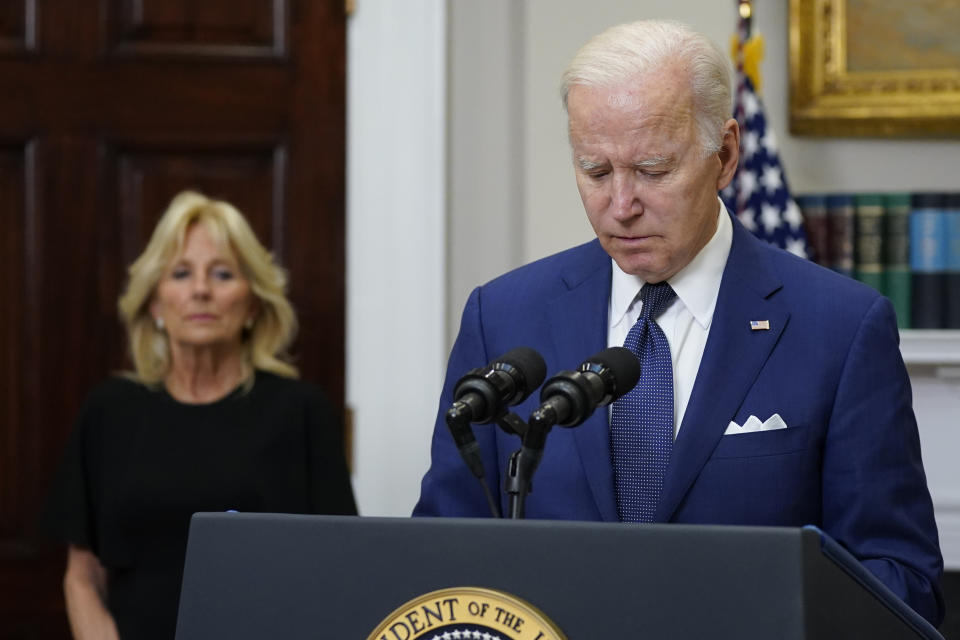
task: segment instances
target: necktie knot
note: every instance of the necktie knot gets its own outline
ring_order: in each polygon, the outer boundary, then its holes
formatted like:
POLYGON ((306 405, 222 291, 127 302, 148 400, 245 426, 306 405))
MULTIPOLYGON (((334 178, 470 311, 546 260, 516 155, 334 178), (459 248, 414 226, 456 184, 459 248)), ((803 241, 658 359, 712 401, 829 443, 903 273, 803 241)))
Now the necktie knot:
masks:
POLYGON ((640 292, 640 297, 642 304, 640 315, 642 319, 654 320, 663 312, 676 296, 676 294, 667 282, 665 281, 659 283, 653 284, 648 283, 643 286, 640 292))

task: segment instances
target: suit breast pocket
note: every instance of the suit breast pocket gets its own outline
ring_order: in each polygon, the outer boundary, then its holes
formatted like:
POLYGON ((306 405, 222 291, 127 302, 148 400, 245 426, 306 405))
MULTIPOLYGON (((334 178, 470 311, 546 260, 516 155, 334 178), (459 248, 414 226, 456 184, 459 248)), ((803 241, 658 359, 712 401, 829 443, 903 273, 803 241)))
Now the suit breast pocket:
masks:
POLYGON ((739 458, 781 455, 804 450, 810 446, 808 439, 810 430, 802 426, 774 430, 722 436, 711 457, 715 459, 722 458, 739 458))

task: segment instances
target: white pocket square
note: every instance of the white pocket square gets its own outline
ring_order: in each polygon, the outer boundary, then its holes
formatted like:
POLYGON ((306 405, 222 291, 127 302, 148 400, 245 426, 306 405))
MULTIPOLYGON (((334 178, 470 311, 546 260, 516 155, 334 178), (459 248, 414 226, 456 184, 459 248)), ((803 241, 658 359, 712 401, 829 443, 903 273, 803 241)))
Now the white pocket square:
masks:
POLYGON ((787 428, 787 425, 779 415, 775 413, 762 423, 756 416, 751 415, 742 427, 731 420, 723 435, 732 435, 774 430, 787 428))

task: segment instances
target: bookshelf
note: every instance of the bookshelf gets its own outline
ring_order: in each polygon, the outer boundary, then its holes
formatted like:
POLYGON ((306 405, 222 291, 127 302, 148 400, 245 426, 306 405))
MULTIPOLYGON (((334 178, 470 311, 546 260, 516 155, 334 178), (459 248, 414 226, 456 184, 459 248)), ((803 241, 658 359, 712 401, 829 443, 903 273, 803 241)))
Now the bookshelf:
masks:
POLYGON ((937 367, 936 378, 960 378, 960 192, 890 192, 886 193, 847 193, 809 194, 796 197, 804 218, 810 248, 818 264, 853 277, 877 290, 889 298, 904 326, 922 328, 901 331, 901 350, 906 364, 937 367))
POLYGON ((909 329, 900 331, 901 340, 900 349, 906 365, 940 365, 944 374, 953 373, 948 377, 960 377, 960 330, 924 329, 909 329))

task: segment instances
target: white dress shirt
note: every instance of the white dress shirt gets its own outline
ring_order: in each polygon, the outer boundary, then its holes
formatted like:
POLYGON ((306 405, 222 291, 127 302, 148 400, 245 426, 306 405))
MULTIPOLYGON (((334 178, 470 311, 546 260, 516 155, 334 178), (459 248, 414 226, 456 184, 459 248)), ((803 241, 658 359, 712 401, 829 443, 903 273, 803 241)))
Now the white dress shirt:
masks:
MULTIPOLYGON (((697 375, 709 332, 724 268, 732 245, 732 223, 721 201, 718 217, 717 230, 711 239, 689 264, 667 281, 677 296, 655 321, 665 333, 670 348, 673 364, 674 390, 674 437, 678 433, 697 375)), ((622 346, 628 333, 639 317, 642 305, 639 294, 644 282, 640 277, 625 273, 612 260, 612 278, 608 317, 608 346, 622 346)))

